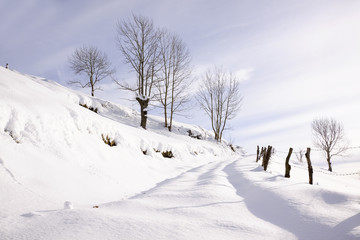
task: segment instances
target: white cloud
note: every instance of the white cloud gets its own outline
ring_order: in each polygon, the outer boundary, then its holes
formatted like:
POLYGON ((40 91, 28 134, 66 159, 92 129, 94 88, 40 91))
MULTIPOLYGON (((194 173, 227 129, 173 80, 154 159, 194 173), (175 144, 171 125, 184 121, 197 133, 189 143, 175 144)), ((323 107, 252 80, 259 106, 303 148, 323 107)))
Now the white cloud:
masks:
POLYGON ((251 69, 241 69, 234 72, 235 76, 237 77, 240 82, 246 81, 250 79, 251 77, 251 75, 254 70, 250 68, 251 69))

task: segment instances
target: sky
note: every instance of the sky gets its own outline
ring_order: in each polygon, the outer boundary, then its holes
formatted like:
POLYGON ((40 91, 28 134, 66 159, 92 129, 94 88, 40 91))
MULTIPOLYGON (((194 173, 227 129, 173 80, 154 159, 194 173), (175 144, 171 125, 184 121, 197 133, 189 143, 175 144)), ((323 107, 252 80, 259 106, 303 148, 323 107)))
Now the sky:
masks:
MULTIPOLYGON (((360 0, 344 0, 314 1, 310 0, 294 1, 281 0, 273 1, 258 0, 190 1, 156 0, 152 1, 82 0, 0 0, 0 66, 9 63, 10 68, 28 74, 44 77, 68 86, 66 82, 80 77, 73 74, 69 67, 68 58, 76 48, 86 45, 94 45, 107 54, 116 71, 116 77, 121 80, 131 80, 135 76, 124 62, 116 43, 116 25, 118 21, 129 18, 133 14, 140 14, 152 18, 156 26, 176 32, 187 44, 191 52, 194 69, 193 81, 199 81, 206 70, 215 66, 219 66, 238 75, 241 82, 242 108, 237 117, 230 122, 224 137, 234 143, 245 147, 250 154, 256 151, 256 145, 264 146, 271 145, 277 149, 285 151, 290 147, 297 149, 313 146, 310 123, 314 118, 331 117, 343 123, 350 146, 360 146, 360 0)), ((120 90, 109 78, 102 82, 103 92, 94 92, 96 96, 126 105, 138 110, 136 102, 127 100, 134 98, 130 94, 120 90)), ((202 126, 210 130, 210 121, 195 105, 187 118, 182 117, 175 119, 202 126)), ((85 92, 90 94, 90 89, 77 89, 85 92)), ((153 111, 156 115, 161 112, 153 111)))

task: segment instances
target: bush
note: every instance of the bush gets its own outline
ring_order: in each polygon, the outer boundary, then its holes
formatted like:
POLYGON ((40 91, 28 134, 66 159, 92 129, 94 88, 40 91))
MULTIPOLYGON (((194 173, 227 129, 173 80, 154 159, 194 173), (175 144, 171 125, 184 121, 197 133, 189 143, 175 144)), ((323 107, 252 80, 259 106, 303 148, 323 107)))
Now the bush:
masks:
POLYGON ((106 138, 103 134, 101 135, 104 142, 105 143, 111 147, 115 146, 117 145, 115 141, 116 140, 112 140, 108 137, 110 136, 106 136, 106 138))
POLYGON ((87 106, 87 104, 83 104, 79 103, 79 105, 92 111, 96 113, 98 112, 98 109, 96 108, 91 107, 93 106, 87 106))
POLYGON ((201 134, 194 134, 190 129, 186 132, 188 132, 188 136, 192 137, 193 138, 199 139, 200 140, 204 139, 201 134))
POLYGON ((18 144, 20 143, 20 140, 19 139, 13 132, 6 129, 5 128, 5 132, 8 133, 11 138, 18 144))
POLYGON ((236 152, 235 147, 234 148, 233 144, 229 144, 230 149, 234 152, 236 152))
POLYGON ((173 158, 174 156, 172 152, 170 151, 164 151, 166 152, 162 152, 163 157, 166 158, 173 158))

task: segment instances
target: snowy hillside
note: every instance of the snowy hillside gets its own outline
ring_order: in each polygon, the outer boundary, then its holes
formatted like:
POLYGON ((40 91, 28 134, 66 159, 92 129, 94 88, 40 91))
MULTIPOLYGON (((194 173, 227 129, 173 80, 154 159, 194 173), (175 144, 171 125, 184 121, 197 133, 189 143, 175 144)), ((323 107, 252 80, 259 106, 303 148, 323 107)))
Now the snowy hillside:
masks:
POLYGON ((280 155, 274 155, 266 172, 255 161, 255 156, 244 157, 231 151, 227 145, 214 142, 211 133, 199 127, 178 123, 174 123, 174 131, 170 133, 162 127, 161 118, 150 116, 147 131, 139 127, 140 117, 136 111, 70 90, 54 82, 26 75, 0 67, 0 239, 87 239, 299 239, 360 239, 360 180, 358 155, 353 156, 352 160, 335 166, 342 171, 330 174, 318 166, 314 167, 314 185, 308 185, 307 166, 292 159, 291 179, 284 179, 284 158, 280 155), (188 130, 197 135, 201 135, 202 141, 188 136, 188 130), (162 156, 171 153, 173 157, 169 158, 162 156), (104 143, 113 142, 115 147, 104 143))
POLYGON ((148 131, 138 128, 140 118, 135 111, 72 91, 51 81, 18 73, 4 68, 0 68, 0 122, 1 136, 0 140, 1 180, 10 183, 1 185, 6 193, 1 195, 0 216, 5 216, 9 213, 33 210, 32 201, 27 204, 18 196, 19 192, 27 197, 35 198, 39 208, 45 204, 59 207, 67 200, 71 201, 77 206, 84 204, 89 206, 106 201, 111 201, 129 197, 143 190, 154 187, 156 183, 179 174, 193 167, 215 160, 219 156, 230 154, 229 148, 220 146, 214 142, 194 139, 188 136, 187 129, 205 136, 210 134, 201 128, 183 125, 175 125, 174 133, 170 133, 162 127, 161 119, 150 118, 148 131), (115 141, 117 145, 112 147, 104 143, 103 137, 115 141), (161 152, 172 151, 174 158, 164 158, 161 152), (78 104, 80 104, 97 109, 96 113, 78 104))

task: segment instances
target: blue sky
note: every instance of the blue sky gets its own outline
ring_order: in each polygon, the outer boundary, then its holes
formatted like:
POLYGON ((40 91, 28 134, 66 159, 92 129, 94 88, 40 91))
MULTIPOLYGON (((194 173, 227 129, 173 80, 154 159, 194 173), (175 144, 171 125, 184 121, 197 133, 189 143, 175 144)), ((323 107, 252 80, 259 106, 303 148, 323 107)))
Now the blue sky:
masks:
MULTIPOLYGON (((44 77, 57 81, 62 84, 75 77, 70 71, 68 64, 68 56, 78 47, 84 44, 94 45, 107 53, 115 68, 119 79, 129 79, 133 77, 122 61, 122 57, 116 45, 116 24, 118 20, 129 17, 132 13, 145 15, 152 18, 157 26, 167 28, 179 34, 188 45, 192 55, 197 80, 206 69, 215 65, 220 65, 225 69, 237 73, 242 80, 242 93, 244 97, 242 109, 237 118, 230 122, 231 129, 226 133, 226 137, 247 148, 252 153, 257 144, 264 145, 272 145, 280 149, 312 146, 310 123, 314 117, 332 117, 343 122, 351 145, 360 146, 360 1, 355 0, 321 1, 306 0, 292 1, 283 0, 271 1, 259 0, 189 1, 126 1, 94 0, 90 1, 50 0, 0 0, 0 66, 9 63, 10 67, 21 72, 44 77)), ((118 90, 111 80, 103 81, 104 91, 95 94, 101 97, 139 109, 136 103, 124 100, 130 96, 118 90)), ((210 128, 207 119, 196 109, 193 118, 180 120, 210 128)))

